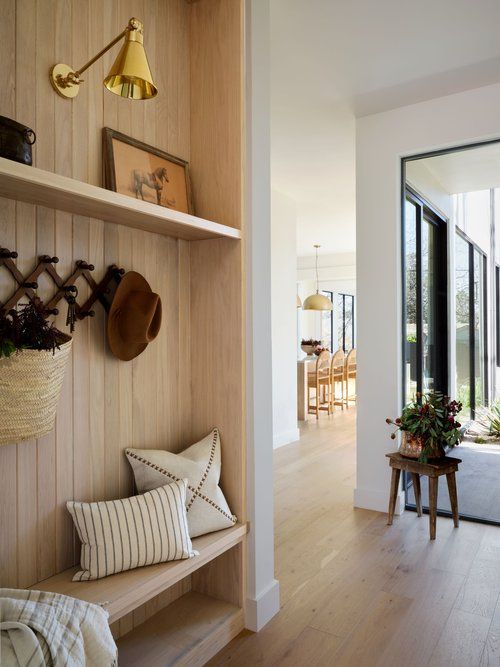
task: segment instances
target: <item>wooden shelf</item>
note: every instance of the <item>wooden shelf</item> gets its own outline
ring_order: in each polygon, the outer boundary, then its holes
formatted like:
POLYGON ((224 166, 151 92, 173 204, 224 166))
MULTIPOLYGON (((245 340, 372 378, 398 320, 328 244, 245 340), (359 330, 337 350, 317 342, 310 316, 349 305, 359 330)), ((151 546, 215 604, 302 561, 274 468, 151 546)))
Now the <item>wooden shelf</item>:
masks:
POLYGON ((231 528, 206 535, 193 539, 193 547, 201 554, 192 558, 144 567, 110 576, 103 579, 86 582, 73 582, 72 577, 79 568, 72 568, 34 585, 33 589, 59 593, 94 603, 103 604, 109 614, 109 624, 114 622, 214 559, 242 541, 247 531, 246 525, 238 524, 231 528))
POLYGON ((119 661, 120 667, 141 667, 145 665, 149 667, 171 665, 187 665, 191 667, 203 665, 244 628, 243 610, 227 602, 194 592, 189 592, 150 618, 144 623, 127 634, 118 641, 119 661))
POLYGON ((61 210, 86 217, 90 217, 150 232, 188 240, 198 240, 223 237, 241 239, 240 230, 208 220, 162 207, 50 172, 2 158, 0 158, 0 195, 15 200, 61 210))

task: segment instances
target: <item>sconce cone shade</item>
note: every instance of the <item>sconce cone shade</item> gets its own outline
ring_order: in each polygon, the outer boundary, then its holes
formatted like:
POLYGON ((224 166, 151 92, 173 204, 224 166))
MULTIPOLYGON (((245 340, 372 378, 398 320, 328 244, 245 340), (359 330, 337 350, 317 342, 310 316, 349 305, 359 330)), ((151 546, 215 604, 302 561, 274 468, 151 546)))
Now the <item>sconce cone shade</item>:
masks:
POLYGON ((153 98, 159 92, 154 84, 142 40, 142 35, 135 31, 130 31, 108 75, 104 80, 105 87, 113 93, 126 98, 138 100, 153 98))
POLYGON ((303 310, 312 310, 329 311, 333 310, 333 305, 331 301, 324 295, 317 293, 307 297, 304 301, 303 306, 303 310))

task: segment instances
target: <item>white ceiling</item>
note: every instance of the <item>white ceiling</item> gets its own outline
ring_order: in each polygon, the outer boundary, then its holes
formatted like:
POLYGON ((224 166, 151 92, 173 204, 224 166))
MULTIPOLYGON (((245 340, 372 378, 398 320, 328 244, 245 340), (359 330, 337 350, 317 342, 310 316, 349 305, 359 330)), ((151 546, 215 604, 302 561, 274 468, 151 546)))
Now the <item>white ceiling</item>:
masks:
POLYGON ((352 252, 355 248, 355 115, 364 115, 500 81, 500 2, 496 0, 421 0, 418 4, 406 0, 271 0, 271 108, 272 186, 298 202, 298 255, 313 254, 313 243, 321 243, 321 253, 352 252))
POLYGON ((461 151, 419 160, 432 174, 446 192, 453 194, 476 191, 500 187, 500 143, 495 143, 478 148, 461 151))

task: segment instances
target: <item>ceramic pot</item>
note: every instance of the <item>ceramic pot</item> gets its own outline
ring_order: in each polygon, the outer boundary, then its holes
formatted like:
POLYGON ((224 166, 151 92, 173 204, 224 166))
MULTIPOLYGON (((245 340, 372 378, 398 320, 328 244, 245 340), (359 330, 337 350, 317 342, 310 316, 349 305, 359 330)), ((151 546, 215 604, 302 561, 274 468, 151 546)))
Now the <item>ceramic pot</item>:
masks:
POLYGON ((314 351, 316 348, 316 346, 302 344, 301 347, 302 351, 310 357, 314 356, 314 351))
MULTIPOLYGON (((407 431, 402 431, 401 445, 400 446, 399 451, 402 456, 413 459, 419 459, 422 454, 424 447, 424 442, 422 438, 410 435, 407 431)), ((428 460, 437 460, 443 458, 445 455, 445 451, 441 444, 437 443, 432 448, 427 457, 428 460)))

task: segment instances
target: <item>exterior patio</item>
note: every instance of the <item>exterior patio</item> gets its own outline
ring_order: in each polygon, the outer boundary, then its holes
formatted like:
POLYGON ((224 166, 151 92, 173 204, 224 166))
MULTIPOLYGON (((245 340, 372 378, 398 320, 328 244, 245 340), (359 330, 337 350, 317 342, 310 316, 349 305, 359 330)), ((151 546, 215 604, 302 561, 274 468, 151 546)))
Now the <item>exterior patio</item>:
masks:
MULTIPOLYGON (((448 456, 458 458, 462 460, 457 476, 458 503, 460 515, 489 520, 500 524, 500 486, 498 482, 500 478, 500 444, 476 444, 471 439, 467 439, 451 451, 448 456)), ((439 480, 438 497, 438 509, 442 510, 451 511, 445 477, 439 480)), ((421 477, 423 505, 427 508, 428 490, 427 477, 421 477)), ((416 504, 412 485, 408 489, 408 502, 412 505, 416 504)))

